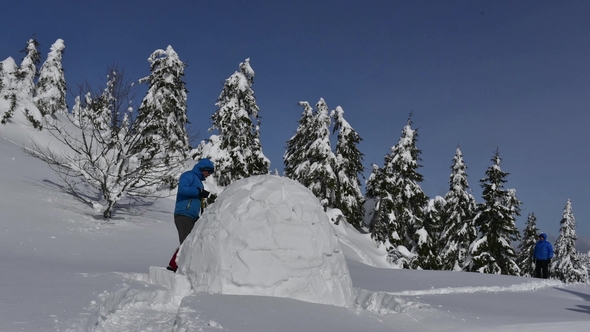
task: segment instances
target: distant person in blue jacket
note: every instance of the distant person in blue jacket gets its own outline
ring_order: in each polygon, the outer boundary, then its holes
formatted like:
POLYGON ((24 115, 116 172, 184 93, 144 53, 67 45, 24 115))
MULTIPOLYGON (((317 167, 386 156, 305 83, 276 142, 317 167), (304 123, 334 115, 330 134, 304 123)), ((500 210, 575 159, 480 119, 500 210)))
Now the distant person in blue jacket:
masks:
MULTIPOLYGON (((214 165, 211 160, 204 158, 199 161, 190 171, 185 172, 180 176, 179 180, 174 213, 174 221, 178 232, 180 245, 191 232, 201 212, 202 203, 202 199, 209 197, 209 192, 205 190, 202 182, 214 172, 214 165)), ((178 267, 176 263, 177 249, 170 261, 167 269, 176 272, 178 267)))
POLYGON ((551 243, 547 241, 547 236, 544 232, 539 235, 539 241, 536 243, 534 251, 535 267, 535 277, 547 279, 549 277, 548 268, 550 262, 554 255, 553 247, 552 247, 551 243))

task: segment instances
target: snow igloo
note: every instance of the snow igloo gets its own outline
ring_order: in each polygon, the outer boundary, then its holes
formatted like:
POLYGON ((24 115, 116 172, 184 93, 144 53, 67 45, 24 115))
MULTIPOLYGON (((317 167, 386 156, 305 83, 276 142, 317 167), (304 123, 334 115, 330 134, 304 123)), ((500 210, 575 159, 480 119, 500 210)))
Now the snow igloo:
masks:
POLYGON ((271 296, 291 298, 309 302, 349 307, 353 304, 353 291, 349 271, 337 237, 333 231, 328 218, 316 197, 306 188, 297 182, 283 177, 268 175, 250 177, 234 182, 221 193, 214 204, 208 206, 181 247, 177 260, 180 273, 186 275, 195 291, 226 294, 271 296))

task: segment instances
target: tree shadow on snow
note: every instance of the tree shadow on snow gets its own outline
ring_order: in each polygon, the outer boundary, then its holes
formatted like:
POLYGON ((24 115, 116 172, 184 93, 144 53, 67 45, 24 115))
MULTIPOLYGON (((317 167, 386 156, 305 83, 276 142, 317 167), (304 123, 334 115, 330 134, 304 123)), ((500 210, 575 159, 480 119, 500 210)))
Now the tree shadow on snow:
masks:
POLYGON ((567 310, 584 313, 589 314, 590 314, 590 306, 582 305, 577 305, 578 309, 574 308, 566 308, 567 310))
MULTIPOLYGON (((68 186, 58 183, 52 181, 47 179, 43 179, 42 181, 46 186, 44 187, 49 188, 57 189, 67 194, 72 196, 82 202, 88 205, 90 205, 88 203, 83 200, 90 201, 94 199, 95 199, 96 195, 91 195, 80 192, 76 193, 70 188, 68 186), (76 197, 79 196, 81 197, 76 197)), ((89 192, 91 192, 90 189, 89 192)))
POLYGON ((567 289, 554 287, 554 289, 572 294, 577 296, 586 301, 590 302, 590 294, 584 293, 579 292, 567 289))
MULTIPOLYGON (((111 220, 128 220, 125 216, 130 217, 135 217, 143 215, 146 211, 150 210, 162 213, 171 213, 171 211, 165 211, 162 209, 154 209, 154 205, 157 199, 155 197, 124 197, 118 202, 113 212, 113 216, 105 220, 101 213, 91 216, 97 220, 102 220, 107 223, 111 220)), ((42 182, 46 188, 50 188, 59 190, 71 196, 86 205, 92 208, 91 202, 101 200, 100 193, 89 187, 85 192, 75 192, 70 188, 63 184, 57 183, 47 179, 43 179, 42 182)))
MULTIPOLYGON (((572 294, 579 297, 580 298, 585 301, 590 302, 590 294, 578 292, 572 290, 560 288, 555 288, 554 286, 554 289, 568 293, 572 294)), ((566 308, 567 310, 584 313, 589 314, 590 314, 590 305, 576 305, 577 308, 566 308)))

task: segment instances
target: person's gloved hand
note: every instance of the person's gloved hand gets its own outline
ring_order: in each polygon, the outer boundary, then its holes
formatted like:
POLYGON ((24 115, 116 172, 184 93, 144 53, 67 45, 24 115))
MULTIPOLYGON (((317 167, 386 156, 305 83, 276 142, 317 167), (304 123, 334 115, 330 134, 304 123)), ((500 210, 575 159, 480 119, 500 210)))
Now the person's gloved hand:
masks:
POLYGON ((208 198, 210 194, 209 192, 203 189, 202 191, 201 189, 200 197, 203 198, 208 198))

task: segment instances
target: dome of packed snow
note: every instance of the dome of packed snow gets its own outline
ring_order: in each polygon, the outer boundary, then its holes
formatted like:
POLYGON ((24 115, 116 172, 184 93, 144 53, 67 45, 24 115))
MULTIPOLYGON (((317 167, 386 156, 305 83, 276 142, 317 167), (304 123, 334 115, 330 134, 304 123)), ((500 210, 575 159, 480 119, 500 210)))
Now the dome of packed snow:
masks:
POLYGON ((304 186, 287 178, 269 175, 255 176, 237 181, 226 188, 212 205, 208 206, 181 248, 178 258, 179 272, 187 276, 194 290, 214 293, 284 297, 310 302, 349 307, 353 300, 352 284, 347 265, 338 240, 317 198, 304 186))

